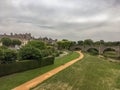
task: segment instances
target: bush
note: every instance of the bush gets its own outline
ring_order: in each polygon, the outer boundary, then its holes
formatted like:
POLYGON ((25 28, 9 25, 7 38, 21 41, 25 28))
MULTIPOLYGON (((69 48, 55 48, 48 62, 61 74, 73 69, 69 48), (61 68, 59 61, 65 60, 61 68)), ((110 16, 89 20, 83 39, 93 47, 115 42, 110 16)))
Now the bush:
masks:
POLYGON ((52 56, 47 56, 49 57, 44 57, 41 62, 41 66, 44 66, 54 64, 54 59, 56 59, 52 56))
POLYGON ((31 69, 37 68, 41 65, 36 61, 30 60, 32 61, 28 60, 28 61, 22 62, 17 62, 9 64, 1 64, 0 67, 0 76, 2 76, 14 73, 19 72, 25 71, 31 69))
POLYGON ((29 42, 28 43, 26 46, 31 46, 37 48, 41 50, 43 50, 47 48, 45 43, 41 41, 37 40, 33 40, 29 42))
POLYGON ((17 58, 17 52, 13 50, 7 49, 0 49, 0 59, 2 64, 5 63, 9 63, 15 61, 17 58))
POLYGON ((17 45, 21 45, 23 43, 18 39, 13 39, 11 45, 13 46, 17 45))
POLYGON ((46 57, 52 55, 52 51, 48 49, 49 50, 41 50, 41 53, 42 57, 46 57))
POLYGON ((0 64, 0 76, 5 76, 6 75, 15 73, 24 71, 37 68, 49 65, 54 64, 54 57, 50 56, 48 57, 46 57, 40 60, 26 60, 13 63, 9 64, 0 64))
POLYGON ((26 46, 25 46, 21 48, 19 52, 19 55, 22 60, 40 60, 42 58, 40 50, 34 47, 26 46))
POLYGON ((17 58, 17 52, 13 50, 7 49, 5 50, 4 51, 4 60, 6 63, 9 62, 7 63, 15 61, 17 58))
POLYGON ((92 55, 98 55, 100 53, 95 49, 89 49, 88 52, 89 53, 92 55))
POLYGON ((0 59, 1 63, 3 59, 4 61, 4 56, 3 49, 0 49, 0 59))
POLYGON ((5 37, 1 39, 2 44, 5 46, 10 46, 12 42, 10 38, 5 37))

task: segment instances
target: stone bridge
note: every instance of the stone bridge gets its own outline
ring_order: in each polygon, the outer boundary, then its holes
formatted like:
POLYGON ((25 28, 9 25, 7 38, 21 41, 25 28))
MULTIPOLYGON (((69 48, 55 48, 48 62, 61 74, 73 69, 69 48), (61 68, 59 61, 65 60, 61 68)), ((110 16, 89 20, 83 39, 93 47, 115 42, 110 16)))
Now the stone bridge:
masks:
POLYGON ((74 50, 78 50, 87 51, 92 48, 98 50, 99 52, 99 54, 103 54, 106 49, 110 48, 114 50, 120 55, 120 46, 84 46, 77 45, 73 46, 69 49, 73 51, 74 50))

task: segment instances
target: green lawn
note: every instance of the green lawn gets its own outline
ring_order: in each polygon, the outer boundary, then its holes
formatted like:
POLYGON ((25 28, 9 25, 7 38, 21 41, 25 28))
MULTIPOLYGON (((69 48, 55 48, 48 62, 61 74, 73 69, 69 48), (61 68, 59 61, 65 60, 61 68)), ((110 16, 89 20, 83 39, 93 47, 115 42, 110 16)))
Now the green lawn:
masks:
POLYGON ((72 53, 71 53, 61 58, 56 59, 54 65, 47 66, 40 68, 35 69, 23 72, 10 75, 6 76, 0 78, 0 90, 10 90, 15 87, 26 82, 27 81, 28 81, 42 74, 55 68, 63 64, 76 58, 79 57, 79 54, 75 52, 74 52, 72 53))
POLYGON ((86 54, 84 59, 81 61, 79 61, 66 69, 55 75, 41 84, 34 88, 33 90, 120 90, 120 63, 113 63, 106 60, 100 58, 96 56, 93 56, 86 54))

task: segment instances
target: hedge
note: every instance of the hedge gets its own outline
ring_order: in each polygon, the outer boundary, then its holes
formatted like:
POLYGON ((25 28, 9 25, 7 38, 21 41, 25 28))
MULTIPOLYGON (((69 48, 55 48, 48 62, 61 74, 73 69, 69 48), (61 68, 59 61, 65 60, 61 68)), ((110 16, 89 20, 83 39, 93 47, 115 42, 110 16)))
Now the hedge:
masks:
POLYGON ((49 57, 44 57, 41 61, 41 67, 49 65, 54 64, 54 59, 56 59, 52 56, 47 56, 49 57))
POLYGON ((50 57, 46 57, 41 60, 42 61, 33 60, 29 60, 21 61, 13 63, 7 64, 0 64, 0 76, 3 76, 15 73, 22 72, 28 70, 37 68, 45 66, 54 64, 54 57, 52 56, 48 56, 50 57))

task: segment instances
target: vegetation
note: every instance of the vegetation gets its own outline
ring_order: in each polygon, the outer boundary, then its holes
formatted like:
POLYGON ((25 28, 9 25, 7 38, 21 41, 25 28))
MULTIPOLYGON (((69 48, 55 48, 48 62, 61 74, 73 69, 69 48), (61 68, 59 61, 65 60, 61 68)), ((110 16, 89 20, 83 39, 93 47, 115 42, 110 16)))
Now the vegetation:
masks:
POLYGON ((42 57, 39 49, 31 46, 26 46, 22 47, 19 51, 19 56, 21 59, 22 60, 40 60, 42 57))
POLYGON ((41 84, 39 85, 35 88, 32 90, 53 90, 55 88, 57 90, 119 90, 120 88, 120 65, 117 63, 113 63, 105 60, 98 57, 89 55, 85 55, 85 58, 81 61, 79 61, 73 65, 62 71, 49 79, 45 81, 41 84))
POLYGON ((45 42, 38 40, 33 40, 29 42, 28 43, 26 46, 34 47, 39 49, 42 50, 47 48, 45 42))
POLYGON ((3 64, 14 62, 17 58, 17 52, 14 50, 8 49, 4 48, 6 49, 2 48, 4 49, 0 49, 0 63, 3 64))
POLYGON ((5 37, 1 39, 2 44, 5 46, 10 46, 12 42, 10 38, 5 37))
POLYGON ((4 76, 10 74, 17 73, 18 72, 22 72, 28 70, 37 68, 49 65, 54 64, 54 57, 52 56, 48 56, 50 57, 46 57, 38 61, 34 60, 29 61, 31 60, 26 60, 22 61, 9 64, 4 64, 0 65, 0 76, 4 76))
POLYGON ((61 65, 74 59, 80 56, 79 55, 79 54, 75 52, 74 52, 72 53, 71 53, 61 58, 59 58, 55 60, 53 65, 43 67, 27 71, 23 72, 10 75, 6 76, 0 78, 0 89, 3 90, 10 90, 15 87, 20 85, 38 76, 55 68, 61 65))
POLYGON ((90 48, 90 50, 89 48, 87 52, 92 55, 99 55, 99 51, 93 48, 90 48))
POLYGON ((76 43, 75 42, 64 39, 62 41, 58 41, 57 43, 58 47, 58 49, 65 49, 69 50, 71 46, 75 45, 76 43))
POLYGON ((21 41, 17 39, 11 39, 7 37, 5 37, 1 39, 2 44, 5 46, 9 47, 10 46, 14 46, 15 48, 15 45, 21 45, 21 41))

